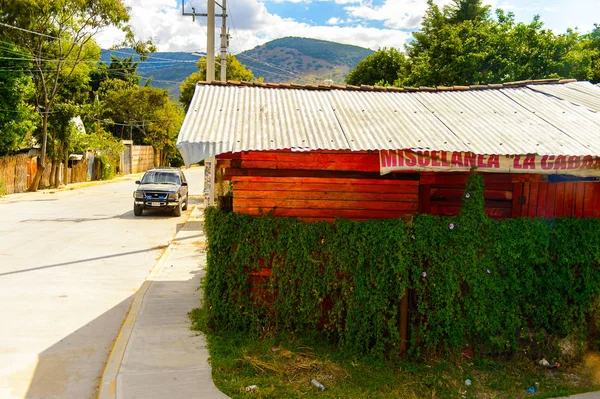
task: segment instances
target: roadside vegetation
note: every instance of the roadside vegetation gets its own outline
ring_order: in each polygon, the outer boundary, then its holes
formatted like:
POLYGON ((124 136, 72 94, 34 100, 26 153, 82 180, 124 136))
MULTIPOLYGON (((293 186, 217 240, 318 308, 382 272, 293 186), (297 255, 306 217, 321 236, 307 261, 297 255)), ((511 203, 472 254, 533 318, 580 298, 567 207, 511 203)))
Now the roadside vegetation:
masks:
POLYGON ((294 392, 316 394, 309 385, 312 377, 332 389, 318 394, 334 397, 462 397, 527 397, 527 387, 549 396, 599 389, 594 362, 599 343, 600 251, 600 219, 521 219, 492 220, 484 213, 483 178, 474 172, 467 181, 460 214, 456 217, 418 215, 407 224, 402 219, 305 223, 292 218, 256 217, 207 208, 205 222, 208 246, 206 277, 204 284, 204 307, 191 314, 196 327, 208 335, 216 382, 230 395, 247 385, 262 384, 265 397, 286 397, 294 392), (411 303, 408 314, 409 335, 403 341, 401 298, 408 292, 411 303), (592 362, 588 368, 581 368, 582 360, 592 362), (408 352, 402 356, 402 342, 407 344, 408 352))
POLYGON ((487 399, 532 398, 541 399, 592 391, 600 389, 598 374, 600 370, 600 358, 590 355, 586 356, 583 363, 564 365, 556 369, 545 369, 523 355, 512 360, 475 355, 469 358, 456 351, 449 352, 444 355, 417 360, 406 358, 390 360, 366 356, 350 356, 316 338, 299 338, 292 335, 274 337, 269 335, 256 339, 243 333, 227 332, 218 332, 206 329, 206 316, 200 308, 190 314, 194 328, 206 332, 214 382, 221 391, 233 398, 370 398, 415 398, 440 399, 473 398, 487 399), (325 386, 326 390, 322 391, 310 384, 314 378, 325 386), (255 384, 257 389, 249 393, 244 388, 255 384))

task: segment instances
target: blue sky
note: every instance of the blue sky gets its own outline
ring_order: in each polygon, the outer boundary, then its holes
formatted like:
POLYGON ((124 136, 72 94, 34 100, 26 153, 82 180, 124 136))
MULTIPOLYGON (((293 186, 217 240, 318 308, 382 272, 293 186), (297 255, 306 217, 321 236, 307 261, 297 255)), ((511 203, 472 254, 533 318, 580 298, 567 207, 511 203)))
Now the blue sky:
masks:
MULTIPOLYGON (((426 0, 227 0, 230 17, 228 23, 232 37, 230 41, 230 51, 236 53, 284 36, 302 36, 334 41, 376 49, 380 47, 394 47, 402 49, 411 36, 410 33, 418 28, 426 8, 426 0)), ((123 0, 131 9, 131 24, 140 38, 153 38, 161 51, 206 51, 206 20, 200 16, 194 23, 190 17, 181 17, 181 0, 123 0)), ((537 1, 515 0, 483 0, 486 4, 515 13, 517 21, 528 22, 538 13, 546 26, 559 34, 569 28, 578 27, 581 32, 589 32, 595 23, 600 23, 600 0, 557 0, 537 1)), ((101 33, 98 40, 104 48, 118 41, 120 33, 113 28, 101 33)), ((193 5, 198 13, 206 10, 206 0, 185 0, 186 11, 190 12, 193 5)), ((451 0, 433 0, 440 5, 448 4, 451 0)), ((220 26, 220 18, 215 25, 220 26)))

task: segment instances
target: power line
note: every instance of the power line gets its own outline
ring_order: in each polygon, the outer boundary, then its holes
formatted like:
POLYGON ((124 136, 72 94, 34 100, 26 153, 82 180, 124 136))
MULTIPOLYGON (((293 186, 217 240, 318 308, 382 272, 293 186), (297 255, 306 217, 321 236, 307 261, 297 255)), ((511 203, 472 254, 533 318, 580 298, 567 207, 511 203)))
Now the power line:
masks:
MULTIPOLYGON (((241 42, 237 33, 235 26, 233 14, 231 8, 229 12, 236 39, 237 39, 240 51, 236 56, 237 57, 242 56, 263 64, 271 68, 274 68, 284 72, 296 78, 300 81, 306 81, 310 82, 311 80, 307 78, 293 72, 276 66, 268 63, 267 62, 242 53, 244 52, 241 51, 242 47, 241 42)), ((273 72, 273 71, 262 70, 264 72, 275 74, 281 76, 287 76, 280 73, 273 72)), ((260 68, 254 68, 260 71, 260 68)), ((316 78, 314 81, 317 82, 316 78)))

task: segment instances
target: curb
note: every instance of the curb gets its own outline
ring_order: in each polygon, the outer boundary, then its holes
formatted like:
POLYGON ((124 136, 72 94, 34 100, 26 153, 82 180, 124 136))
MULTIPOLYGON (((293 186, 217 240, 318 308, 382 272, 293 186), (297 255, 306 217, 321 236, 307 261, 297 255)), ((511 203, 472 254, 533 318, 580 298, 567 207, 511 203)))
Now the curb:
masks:
MULTIPOLYGON (((116 399, 116 381, 126 349, 146 294, 156 276, 160 271, 171 253, 173 247, 172 242, 175 237, 172 238, 168 246, 148 275, 140 288, 135 295, 134 299, 119 333, 116 339, 110 354, 100 381, 97 399, 116 399)), ((191 210, 180 230, 184 227, 196 206, 194 206, 191 210)))

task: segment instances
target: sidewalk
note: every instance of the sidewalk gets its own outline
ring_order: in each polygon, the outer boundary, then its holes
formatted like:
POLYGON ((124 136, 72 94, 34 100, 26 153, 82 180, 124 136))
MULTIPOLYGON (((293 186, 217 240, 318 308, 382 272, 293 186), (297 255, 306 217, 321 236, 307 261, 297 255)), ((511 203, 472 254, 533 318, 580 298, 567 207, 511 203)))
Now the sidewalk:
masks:
POLYGON ((131 399, 136 398, 156 398, 183 399, 200 398, 215 399, 228 398, 214 386, 208 361, 209 356, 204 336, 190 330, 190 323, 187 313, 198 306, 201 293, 197 290, 206 263, 205 242, 202 207, 198 206, 193 209, 189 218, 173 240, 136 296, 129 314, 117 339, 101 381, 99 398, 131 399))

